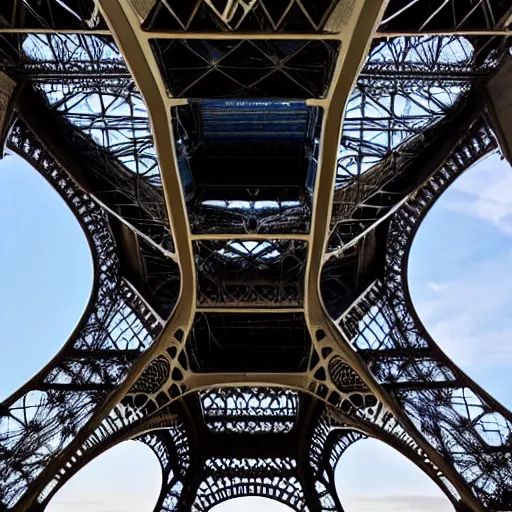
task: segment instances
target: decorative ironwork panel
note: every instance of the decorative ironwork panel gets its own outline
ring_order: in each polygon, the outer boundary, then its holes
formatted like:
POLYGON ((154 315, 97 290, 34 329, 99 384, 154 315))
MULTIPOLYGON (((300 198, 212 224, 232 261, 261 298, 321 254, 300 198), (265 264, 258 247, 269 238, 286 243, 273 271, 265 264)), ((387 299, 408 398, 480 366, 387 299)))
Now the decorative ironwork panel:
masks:
POLYGON ((204 462, 204 471, 207 476, 199 486, 194 506, 197 511, 207 511, 220 502, 240 496, 261 496, 271 498, 287 505, 297 512, 307 511, 303 489, 297 475, 296 462, 292 459, 245 459, 220 459, 209 459, 204 462))
POLYGON ((59 112, 74 125, 89 136, 100 146, 105 148, 129 170, 151 184, 161 184, 157 157, 153 145, 145 104, 130 75, 122 56, 111 37, 73 34, 39 34, 26 36, 22 44, 23 53, 18 64, 29 77, 34 76, 37 86, 44 94, 50 106, 59 112))
POLYGON ((346 111, 339 156, 337 186, 344 186, 381 162, 386 157, 393 153, 395 159, 399 159, 402 146, 409 138, 420 136, 430 126, 442 120, 472 84, 483 78, 496 68, 500 61, 500 53, 488 46, 484 56, 478 48, 485 45, 486 39, 482 38, 454 36, 426 36, 421 37, 398 37, 382 40, 376 40, 349 100, 346 111))
MULTIPOLYGON (((434 37, 394 37, 387 41, 377 40, 361 74, 348 105, 340 147, 337 188, 334 195, 328 258, 337 258, 344 252, 343 261, 330 259, 325 268, 338 266, 345 269, 354 256, 365 256, 358 264, 360 272, 371 275, 376 266, 371 255, 386 236, 384 231, 367 234, 392 215, 410 193, 417 188, 442 164, 443 155, 449 156, 463 127, 482 112, 484 105, 478 84, 489 77, 501 63, 506 52, 503 42, 497 45, 486 45, 487 38, 442 36, 434 37), (354 250, 346 251, 346 247, 365 235, 365 247, 356 254, 354 250)), ((333 268, 328 274, 337 275, 333 268)))
POLYGON ((368 291, 341 322, 341 326, 366 360, 375 376, 393 392, 416 427, 436 450, 454 467, 484 506, 492 509, 501 510, 511 505, 512 487, 512 467, 508 456, 512 434, 512 417, 443 355, 428 335, 414 312, 408 293, 406 278, 408 252, 416 230, 427 211, 449 184, 482 155, 496 146, 486 125, 477 122, 459 148, 438 172, 393 217, 390 227, 384 280, 368 291))
POLYGON ((220 241, 195 241, 194 246, 198 277, 198 306, 206 307, 233 306, 281 306, 301 306, 303 302, 303 292, 304 270, 306 262, 307 244, 303 241, 279 240, 225 240, 220 241))
POLYGON ((246 197, 241 199, 225 190, 220 190, 220 198, 214 199, 202 198, 200 193, 189 202, 189 216, 193 232, 213 235, 218 233, 249 234, 260 234, 269 233, 278 236, 283 233, 304 234, 310 230, 311 209, 311 202, 310 195, 305 191, 298 191, 279 190, 279 199, 258 199, 258 194, 254 195, 251 190, 247 190, 246 197))
POLYGON ((304 99, 324 97, 330 84, 340 42, 328 40, 249 40, 225 41, 217 39, 205 40, 153 40, 153 49, 158 59, 162 73, 170 93, 173 97, 200 98, 282 98, 304 99))
POLYGON ((299 396, 297 392, 283 389, 261 388, 234 388, 230 389, 213 389, 199 393, 205 424, 212 432, 223 433, 288 433, 293 429, 298 418, 299 408, 299 396))
POLYGON ((45 143, 55 154, 55 146, 60 145, 56 157, 66 152, 73 154, 75 170, 65 166, 85 190, 100 201, 132 228, 167 251, 173 252, 173 243, 164 202, 158 163, 152 140, 146 108, 121 55, 111 37, 74 34, 48 34, 26 35, 2 35, 4 44, 0 45, 0 68, 11 74, 31 81, 39 94, 33 93, 28 85, 21 93, 18 102, 18 109, 27 124, 38 133, 48 128, 51 133, 45 133, 45 143), (35 127, 43 118, 47 119, 47 125, 35 127), (78 150, 82 158, 74 159, 78 150))
POLYGON ((321 512, 342 512, 343 508, 338 497, 335 482, 335 470, 338 463, 345 450, 354 443, 367 437, 359 432, 347 429, 334 428, 322 414, 318 419, 312 432, 308 463, 312 466, 309 472, 310 484, 315 492, 311 493, 315 500, 317 510, 321 512))
POLYGON ((139 437, 138 440, 145 443, 154 451, 158 458, 162 467, 163 474, 162 485, 162 490, 155 508, 155 512, 171 512, 180 510, 178 506, 183 493, 184 487, 190 478, 191 462, 191 458, 189 442, 186 432, 182 424, 180 424, 168 430, 162 431, 158 431, 139 437))

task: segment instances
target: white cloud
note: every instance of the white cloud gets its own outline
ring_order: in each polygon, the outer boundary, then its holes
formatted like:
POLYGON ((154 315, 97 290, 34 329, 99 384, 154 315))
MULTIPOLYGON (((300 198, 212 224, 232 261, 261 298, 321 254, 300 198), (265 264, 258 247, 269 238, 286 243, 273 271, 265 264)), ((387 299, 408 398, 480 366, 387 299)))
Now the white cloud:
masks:
POLYGON ((479 261, 468 273, 443 282, 425 283, 429 293, 423 294, 417 293, 414 286, 411 291, 415 307, 426 328, 441 347, 457 363, 463 365, 507 365, 512 363, 512 256, 507 252, 502 258, 479 261))
MULTIPOLYGON (((512 247, 508 238, 512 236, 512 167, 495 153, 481 161, 455 182, 434 208, 455 212, 484 221, 498 229, 506 236, 497 251, 490 247, 485 259, 468 260, 466 256, 475 248, 479 248, 479 240, 469 231, 466 241, 471 247, 454 247, 449 234, 441 223, 435 225, 435 236, 445 239, 443 250, 452 253, 451 264, 459 260, 465 262, 464 268, 454 268, 453 276, 444 280, 437 279, 425 282, 411 282, 411 295, 419 316, 434 339, 455 362, 464 367, 475 365, 490 367, 512 365, 512 251, 502 248, 512 247)), ((434 256, 432 260, 432 272, 443 258, 434 256)), ((468 230, 466 223, 461 229, 468 230)))
POLYGON ((427 281, 427 286, 431 291, 436 292, 442 292, 446 287, 446 285, 441 283, 430 281, 428 283, 427 281))
POLYGON ((492 224, 508 236, 512 236, 512 168, 508 162, 502 159, 495 153, 483 160, 454 183, 450 190, 450 200, 441 202, 443 208, 483 220, 492 224))

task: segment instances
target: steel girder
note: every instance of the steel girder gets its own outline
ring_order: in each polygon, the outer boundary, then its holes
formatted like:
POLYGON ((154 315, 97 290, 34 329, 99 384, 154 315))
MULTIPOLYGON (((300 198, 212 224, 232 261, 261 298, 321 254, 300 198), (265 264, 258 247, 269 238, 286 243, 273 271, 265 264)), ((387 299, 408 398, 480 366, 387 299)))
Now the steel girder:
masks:
MULTIPOLYGON (((39 374, 3 404, 0 462, 8 475, 0 496, 5 508, 19 510, 43 506, 77 470, 115 444, 134 437, 148 443, 159 456, 165 477, 158 510, 204 510, 229 497, 251 494, 271 496, 299 510, 342 510, 332 480, 338 452, 363 435, 375 437, 395 447, 434 479, 458 509, 506 511, 511 507, 511 414, 448 360, 427 334, 412 307, 405 278, 409 245, 425 213, 450 183, 480 157, 497 147, 474 89, 494 74, 506 50, 506 40, 491 36, 507 34, 510 14, 504 3, 475 1, 469 10, 453 5, 453 20, 426 2, 327 2, 323 12, 304 0, 292 0, 278 18, 264 0, 230 2, 223 12, 208 0, 198 0, 189 13, 167 4, 107 0, 71 2, 64 14, 49 1, 40 5, 14 4, 3 25, 2 68, 26 88, 35 83, 38 93, 19 86, 17 111, 21 114, 10 135, 9 146, 26 158, 59 190, 89 234, 96 261, 96 287, 86 315, 66 346, 39 374), (208 117, 233 112, 233 105, 208 103, 209 87, 225 80, 227 95, 240 98, 247 147, 253 144, 254 120, 270 97, 286 98, 286 88, 317 73, 307 58, 308 41, 324 41, 326 74, 292 93, 308 101, 286 120, 296 130, 308 127, 304 146, 313 178, 296 208, 292 194, 254 221, 258 207, 237 211, 245 230, 229 232, 235 217, 226 213, 223 232, 209 232, 194 220, 187 168, 201 146, 224 149, 231 126, 211 134, 208 117), (233 443, 225 456, 196 449, 213 427, 233 443), (256 64, 252 81, 240 75, 240 50, 274 65, 265 73, 256 64), (200 76, 184 61, 179 71, 166 69, 166 51, 202 58, 200 76), (268 444, 269 458, 254 457, 238 448, 242 438, 268 444), (45 133, 30 109, 35 106, 67 140, 45 133), (299 440, 300 454, 280 454, 274 439, 299 440), (180 83, 200 96, 200 102, 169 95, 180 83), (289 227, 308 218, 306 230, 272 231, 285 217, 289 227), (422 145, 437 155, 418 169, 422 145), (285 407, 287 392, 300 396, 301 408, 285 407), (247 340, 238 353, 233 344, 245 323, 247 340), (200 112, 202 138, 187 118, 200 112), (380 40, 378 31, 412 36, 380 40), (264 400, 274 400, 280 413, 268 416, 268 403, 264 400), (419 8, 426 16, 420 28, 413 24, 419 8), (91 111, 82 106, 99 98, 102 106, 91 111), (244 104, 247 95, 261 95, 260 103, 244 104), (200 47, 203 43, 214 49, 211 60, 200 47), (406 98, 407 109, 398 110, 396 98, 406 98), (437 36, 421 39, 412 35, 427 31, 437 36), (85 158, 77 162, 71 156, 75 148, 85 158), (277 339, 282 360, 271 350, 277 339), (206 407, 205 395, 217 391, 206 407), (223 411, 212 419, 207 410, 223 411)), ((222 199, 231 208, 237 193, 222 199)))

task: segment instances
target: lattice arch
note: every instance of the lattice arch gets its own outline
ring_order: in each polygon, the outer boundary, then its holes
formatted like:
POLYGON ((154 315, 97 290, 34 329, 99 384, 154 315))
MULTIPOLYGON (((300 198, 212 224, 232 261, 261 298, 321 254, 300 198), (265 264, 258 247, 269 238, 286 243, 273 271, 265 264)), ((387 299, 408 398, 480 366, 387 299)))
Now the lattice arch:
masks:
POLYGON ((339 512, 342 508, 332 483, 334 445, 355 442, 364 433, 396 447, 430 476, 449 496, 458 510, 504 512, 512 509, 511 414, 448 360, 425 331, 411 307, 404 279, 407 252, 422 215, 457 175, 508 137, 506 118, 498 126, 494 104, 482 91, 499 75, 506 91, 512 11, 506 0, 447 1, 437 7, 429 0, 284 0, 196 0, 187 3, 171 0, 8 0, 0 5, 0 139, 34 162, 77 214, 92 242, 97 274, 93 298, 81 324, 56 359, 0 408, 0 507, 15 512, 43 508, 52 494, 82 466, 123 439, 142 436, 160 457, 166 479, 159 500, 160 510, 208 509, 213 502, 257 489, 310 512, 339 512))
POLYGON ((162 484, 159 458, 153 452, 150 447, 145 444, 134 441, 123 441, 100 455, 83 468, 55 493, 44 508, 45 512, 58 512, 69 507, 86 508, 93 510, 104 510, 145 511, 151 512, 156 504, 162 484), (131 461, 137 461, 133 465, 131 461))
MULTIPOLYGON (((289 510, 293 510, 287 505, 282 504, 271 498, 267 497, 257 497, 251 499, 251 505, 258 505, 262 507, 271 507, 281 512, 289 512, 289 510)), ((226 502, 233 502, 228 504, 231 507, 244 507, 249 502, 242 497, 240 498, 232 498, 226 502)), ((215 512, 216 508, 221 509, 221 503, 209 510, 215 512)))
POLYGON ((375 438, 369 437, 362 442, 348 448, 339 462, 336 471, 336 489, 343 501, 344 511, 357 510, 361 505, 360 499, 369 508, 380 506, 391 510, 405 508, 412 511, 425 510, 429 507, 448 512, 461 510, 458 506, 451 501, 445 490, 436 485, 435 481, 431 480, 428 475, 422 474, 419 467, 393 447, 375 438), (424 503, 421 499, 427 497, 424 503))

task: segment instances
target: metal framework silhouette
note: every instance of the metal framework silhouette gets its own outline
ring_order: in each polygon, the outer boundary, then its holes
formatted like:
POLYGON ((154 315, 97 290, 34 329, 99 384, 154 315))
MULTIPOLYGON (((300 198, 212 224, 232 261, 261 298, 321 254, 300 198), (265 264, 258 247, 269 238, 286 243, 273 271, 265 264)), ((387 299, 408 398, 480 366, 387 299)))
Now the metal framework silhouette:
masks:
POLYGON ((511 155, 512 121, 504 114, 511 105, 510 31, 512 8, 507 0, 6 0, 0 4, 0 142, 27 160, 55 188, 80 222, 89 242, 96 270, 92 295, 82 319, 60 352, 35 376, 3 402, 0 411, 0 510, 40 511, 78 470, 116 444, 133 438, 147 444, 160 460, 164 483, 154 512, 203 511, 236 496, 265 496, 283 502, 296 511, 341 512, 343 499, 335 490, 334 469, 347 447, 366 436, 381 440, 415 463, 444 491, 458 512, 512 511, 512 415, 443 353, 422 325, 412 305, 407 284, 408 252, 421 221, 439 196, 457 177, 491 150, 511 155))

